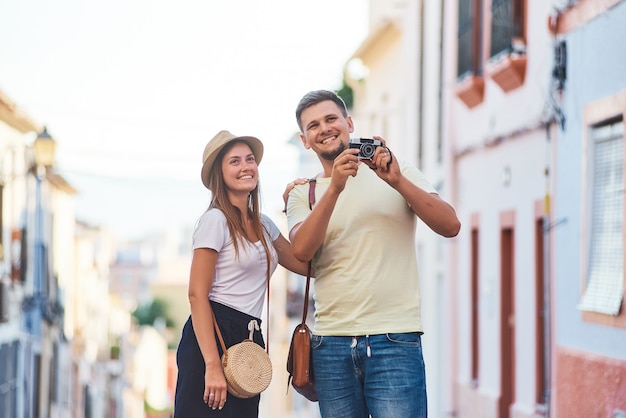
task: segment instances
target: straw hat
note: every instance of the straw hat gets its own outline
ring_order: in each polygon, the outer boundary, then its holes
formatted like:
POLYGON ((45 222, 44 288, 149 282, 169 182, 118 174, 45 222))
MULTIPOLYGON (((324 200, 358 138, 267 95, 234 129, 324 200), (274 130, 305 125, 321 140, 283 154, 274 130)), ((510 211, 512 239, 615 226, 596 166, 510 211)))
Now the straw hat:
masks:
POLYGON ((210 171, 218 155, 226 145, 236 140, 245 142, 250 148, 258 165, 260 163, 263 155, 263 143, 258 139, 251 136, 236 136, 226 130, 222 130, 213 137, 206 146, 203 155, 203 164, 201 172, 201 178, 204 185, 209 189, 210 171))

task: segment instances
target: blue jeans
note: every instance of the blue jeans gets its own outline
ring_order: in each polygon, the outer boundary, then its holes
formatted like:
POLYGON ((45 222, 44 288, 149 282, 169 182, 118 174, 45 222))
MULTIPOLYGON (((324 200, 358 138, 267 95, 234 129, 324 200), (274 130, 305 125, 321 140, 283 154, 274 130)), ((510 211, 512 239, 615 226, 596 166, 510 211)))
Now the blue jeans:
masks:
POLYGON ((427 405, 425 373, 420 333, 414 332, 351 337, 352 336, 325 336, 313 335, 312 340, 314 371, 320 411, 323 418, 365 418, 369 416, 373 418, 427 418, 427 405))

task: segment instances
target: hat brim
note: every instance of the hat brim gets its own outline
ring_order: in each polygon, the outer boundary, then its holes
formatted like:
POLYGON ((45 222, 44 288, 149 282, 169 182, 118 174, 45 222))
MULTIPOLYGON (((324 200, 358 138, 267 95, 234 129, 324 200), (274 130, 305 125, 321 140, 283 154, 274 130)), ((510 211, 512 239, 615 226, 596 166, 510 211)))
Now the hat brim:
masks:
POLYGON ((233 136, 231 137, 218 138, 217 142, 210 141, 205 150, 205 156, 201 172, 201 178, 204 185, 207 189, 210 189, 210 175, 211 169, 217 157, 224 147, 233 142, 241 141, 247 144, 250 148, 255 157, 258 166, 262 160, 264 148, 262 143, 258 138, 250 136, 233 136))

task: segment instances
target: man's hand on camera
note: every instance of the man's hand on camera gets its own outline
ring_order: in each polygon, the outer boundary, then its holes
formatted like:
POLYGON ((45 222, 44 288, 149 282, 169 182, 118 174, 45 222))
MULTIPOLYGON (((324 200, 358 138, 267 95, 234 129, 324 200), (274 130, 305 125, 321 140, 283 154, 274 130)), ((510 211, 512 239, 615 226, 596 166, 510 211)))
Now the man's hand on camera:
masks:
POLYGON ((378 176, 389 184, 393 184, 401 175, 397 161, 390 149, 386 147, 386 142, 381 136, 373 136, 373 138, 381 141, 384 145, 377 148, 374 155, 371 160, 362 160, 369 168, 375 171, 378 176))
POLYGON ((355 177, 357 173, 359 165, 361 161, 357 156, 359 149, 353 149, 347 148, 334 160, 333 169, 331 176, 331 186, 335 188, 338 192, 342 192, 349 176, 355 177))

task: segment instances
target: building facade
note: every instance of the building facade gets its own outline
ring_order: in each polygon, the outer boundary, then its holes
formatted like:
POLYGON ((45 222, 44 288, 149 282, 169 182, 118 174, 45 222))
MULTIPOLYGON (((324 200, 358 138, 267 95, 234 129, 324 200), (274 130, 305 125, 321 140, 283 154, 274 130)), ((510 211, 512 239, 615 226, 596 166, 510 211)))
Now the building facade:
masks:
POLYGON ((71 352, 63 331, 64 307, 61 282, 69 271, 63 271, 63 240, 69 240, 70 248, 74 230, 66 230, 67 220, 74 221, 74 215, 70 209, 74 190, 54 169, 54 139, 26 116, 24 112, 4 94, 0 92, 0 146, 2 150, 1 210, 2 260, 1 277, 3 322, 0 326, 0 338, 4 340, 0 350, 1 376, 3 392, 0 396, 0 410, 4 416, 28 417, 69 417, 71 406, 71 380, 60 376, 71 376, 71 352))
POLYGON ((25 230, 24 226, 27 198, 25 185, 27 180, 28 172, 25 156, 27 152, 27 145, 34 137, 40 128, 9 99, 4 93, 0 91, 0 278, 0 416, 17 416, 18 412, 24 409, 24 390, 21 377, 24 372, 24 353, 25 337, 22 327, 21 299, 25 290, 26 274, 25 258, 21 256, 26 251, 25 230))
POLYGON ((131 370, 133 346, 128 342, 130 331, 130 313, 109 302, 108 273, 112 243, 105 231, 76 222, 74 203, 76 192, 54 166, 55 140, 29 117, 0 90, 0 416, 26 418, 97 418, 125 416, 124 408, 134 404, 143 412, 143 393, 136 400, 126 397, 127 383, 134 377, 124 375, 124 370, 131 370), (126 344, 126 357, 112 356, 111 335, 126 344))
POLYGON ((551 10, 549 2, 520 0, 474 1, 447 1, 445 7, 445 124, 453 153, 456 208, 464 226, 461 233, 453 267, 456 271, 450 307, 454 310, 452 371, 454 408, 458 417, 531 417, 544 414, 550 405, 547 399, 549 368, 546 350, 552 337, 549 331, 552 306, 544 298, 548 279, 544 270, 546 247, 544 229, 550 222, 545 204, 553 187, 547 174, 551 171, 550 138, 553 124, 552 39, 546 23, 551 10))
POLYGON ((426 332, 424 340, 431 415, 468 417, 619 416, 624 409, 624 352, 623 191, 624 48, 619 48, 626 5, 621 1, 598 2, 586 1, 543 2, 526 0, 425 2, 421 1, 382 2, 371 0, 370 5, 370 33, 346 67, 347 79, 354 92, 353 116, 357 135, 382 134, 393 151, 418 165, 456 209, 463 226, 458 238, 444 243, 419 230, 418 246, 426 332))
POLYGON ((554 415, 560 417, 579 416, 626 417, 626 312, 624 308, 624 291, 626 280, 624 271, 624 148, 626 101, 626 48, 622 45, 626 32, 626 1, 604 1, 606 2, 579 1, 560 9, 550 21, 565 76, 557 103, 562 116, 553 144, 555 189, 553 210, 554 224, 552 239, 554 250, 552 269, 554 280, 554 330, 552 387, 554 415))

